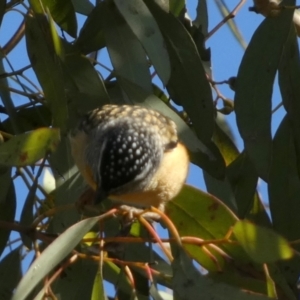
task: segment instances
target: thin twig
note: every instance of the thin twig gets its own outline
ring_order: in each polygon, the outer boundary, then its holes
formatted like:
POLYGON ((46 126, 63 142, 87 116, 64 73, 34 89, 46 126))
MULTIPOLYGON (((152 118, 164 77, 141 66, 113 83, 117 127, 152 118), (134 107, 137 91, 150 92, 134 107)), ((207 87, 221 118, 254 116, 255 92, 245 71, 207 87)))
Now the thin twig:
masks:
POLYGON ((217 31, 226 23, 229 19, 234 18, 237 13, 245 3, 247 1, 245 0, 241 0, 233 10, 218 24, 209 32, 208 33, 205 39, 206 40, 207 40, 217 31))

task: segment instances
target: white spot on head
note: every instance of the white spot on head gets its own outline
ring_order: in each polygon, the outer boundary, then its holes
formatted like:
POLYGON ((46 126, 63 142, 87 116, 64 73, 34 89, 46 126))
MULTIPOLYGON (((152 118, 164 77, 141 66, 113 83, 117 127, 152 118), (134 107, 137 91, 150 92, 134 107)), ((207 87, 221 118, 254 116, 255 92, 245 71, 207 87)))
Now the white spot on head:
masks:
POLYGON ((140 155, 141 153, 140 148, 136 150, 136 155, 140 155))
POLYGON ((132 137, 130 136, 128 136, 127 139, 129 142, 132 141, 132 137))
POLYGON ((132 143, 132 147, 134 150, 137 146, 137 145, 134 141, 134 143, 132 143))
POLYGON ((120 147, 118 150, 119 155, 120 154, 124 153, 123 152, 123 151, 120 147))
POLYGON ((126 148, 126 144, 123 144, 122 147, 125 151, 126 148))

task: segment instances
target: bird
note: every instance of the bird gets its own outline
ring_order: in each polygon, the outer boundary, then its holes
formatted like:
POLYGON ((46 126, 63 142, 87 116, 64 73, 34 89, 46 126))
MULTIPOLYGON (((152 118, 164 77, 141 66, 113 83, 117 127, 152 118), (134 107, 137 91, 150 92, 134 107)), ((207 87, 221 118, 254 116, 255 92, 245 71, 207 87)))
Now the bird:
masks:
POLYGON ((176 196, 183 186, 187 176, 189 167, 189 159, 187 149, 179 140, 176 125, 172 120, 155 110, 136 105, 118 105, 108 104, 90 111, 81 118, 77 126, 70 135, 71 153, 78 168, 87 183, 95 193, 94 203, 96 204, 108 198, 115 202, 143 209, 152 206, 164 211, 165 204, 176 196))

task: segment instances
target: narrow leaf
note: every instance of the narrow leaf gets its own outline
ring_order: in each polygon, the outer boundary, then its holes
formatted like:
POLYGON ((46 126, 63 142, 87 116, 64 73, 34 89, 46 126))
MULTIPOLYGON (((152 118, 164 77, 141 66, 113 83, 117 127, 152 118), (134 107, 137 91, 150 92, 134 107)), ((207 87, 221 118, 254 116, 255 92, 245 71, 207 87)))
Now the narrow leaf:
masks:
POLYGON ((277 17, 265 19, 255 32, 245 53, 238 71, 236 92, 235 97, 235 108, 238 128, 244 141, 246 151, 254 164, 259 176, 267 181, 269 172, 271 156, 271 102, 274 79, 278 67, 284 44, 286 41, 293 15, 293 10, 285 10, 277 17))
POLYGON ((0 299, 10 299, 13 295, 14 290, 17 284, 20 280, 22 275, 21 270, 21 263, 20 248, 18 247, 12 251, 0 261, 0 299))
MULTIPOLYGON (((15 190, 13 182, 11 178, 11 168, 3 167, 3 165, 0 169, 0 181, 1 185, 0 196, 0 220, 2 221, 13 222, 15 217, 16 209, 16 197, 15 190)), ((10 230, 5 230, 1 229, 0 232, 0 258, 5 248, 11 232, 10 230)))
POLYGON ((68 229, 62 234, 44 250, 42 254, 33 262, 26 274, 22 279, 18 285, 12 300, 21 300, 26 299, 27 296, 32 290, 58 263, 64 259, 81 240, 85 233, 93 227, 102 217, 102 216, 86 219, 74 225, 68 229))
MULTIPOLYGON (((219 239, 225 237, 229 230, 236 222, 237 218, 220 200, 209 194, 187 185, 186 184, 177 197, 167 204, 166 211, 167 215, 171 218, 181 236, 191 236, 198 237, 205 240, 219 239)), ((207 269, 213 271, 217 271, 217 266, 206 254, 201 247, 193 245, 185 245, 184 248, 203 266, 207 269)), ((220 247, 225 250, 230 255, 242 256, 246 259, 241 248, 230 244, 220 247)), ((213 252, 221 267, 226 262, 220 254, 213 251, 213 252)))
POLYGON ((166 49, 164 40, 159 27, 149 10, 142 0, 129 0, 125 1, 119 0, 114 0, 114 2, 126 21, 133 32, 139 40, 143 46, 146 51, 148 56, 164 85, 168 83, 170 76, 170 62, 168 53, 166 49))
POLYGON ((55 129, 47 128, 41 128, 28 133, 23 134, 13 137, 8 141, 0 145, 0 163, 7 166, 21 166, 32 165, 38 160, 44 157, 47 152, 51 152, 55 150, 58 144, 60 139, 60 135, 59 130, 55 129))
POLYGON ((193 263, 190 258, 186 255, 182 249, 178 249, 177 254, 172 264, 174 274, 173 277, 173 283, 172 283, 175 295, 179 296, 181 300, 182 299, 195 299, 195 295, 201 295, 201 300, 230 300, 234 299, 245 300, 265 300, 270 299, 264 295, 252 293, 247 293, 247 291, 243 291, 239 288, 215 281, 201 274, 195 267, 193 263))
POLYGON ((237 239, 255 263, 263 263, 274 262, 281 259, 290 259, 293 255, 293 251, 288 242, 282 237, 276 233, 272 230, 259 226, 253 224, 247 221, 238 221, 233 228, 233 231, 237 239))
MULTIPOLYGON (((58 1, 46 0, 30 0, 30 2, 33 7, 37 7, 38 5, 42 5, 43 10, 46 11, 47 7, 49 9, 52 16, 56 23, 64 30, 70 35, 75 38, 77 34, 77 23, 75 13, 75 11, 71 0, 58 1)), ((40 12, 39 10, 35 12, 40 12)))
POLYGON ((146 54, 141 44, 128 25, 119 14, 115 7, 113 7, 107 3, 103 3, 100 18, 102 22, 102 27, 104 31, 107 48, 117 76, 121 76, 141 87, 147 92, 151 93, 152 91, 151 79, 148 60, 147 59, 146 54))
POLYGON ((103 284, 103 278, 101 272, 98 271, 95 277, 94 282, 92 293, 91 300, 104 300, 108 299, 105 293, 105 292, 103 284))
POLYGON ((93 10, 94 6, 89 0, 71 0, 73 4, 75 11, 78 13, 88 16, 91 12, 93 10))
POLYGON ((189 117, 190 117, 196 132, 200 140, 205 144, 210 144, 214 126, 214 109, 211 89, 204 70, 197 48, 192 38, 181 22, 176 19, 172 14, 168 14, 152 1, 145 1, 164 35, 171 62, 172 70, 170 80, 167 86, 169 94, 176 103, 183 106, 189 117))
POLYGON ((68 101, 65 94, 64 81, 60 59, 55 53, 52 40, 48 21, 47 21, 45 16, 41 15, 37 15, 36 17, 26 17, 26 40, 28 55, 37 77, 43 89, 47 103, 52 111, 53 123, 53 127, 60 127, 64 132, 66 125, 66 120, 68 115, 66 102, 68 101))
POLYGON ((299 48, 296 34, 295 29, 293 24, 291 24, 290 33, 289 31, 288 39, 285 45, 283 53, 279 67, 279 85, 281 93, 284 106, 287 112, 288 116, 291 121, 295 143, 296 149, 297 158, 296 163, 298 170, 299 178, 300 176, 300 109, 300 65, 299 48))

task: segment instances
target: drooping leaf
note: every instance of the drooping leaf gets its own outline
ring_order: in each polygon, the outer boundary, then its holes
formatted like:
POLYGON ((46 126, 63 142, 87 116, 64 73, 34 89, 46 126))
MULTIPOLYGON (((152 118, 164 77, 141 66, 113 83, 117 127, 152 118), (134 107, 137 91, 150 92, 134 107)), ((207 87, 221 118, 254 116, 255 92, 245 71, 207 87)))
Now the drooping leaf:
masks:
MULTIPOLYGON (((202 191, 187 185, 186 184, 177 197, 167 204, 166 211, 167 215, 171 218, 181 236, 194 236, 205 240, 210 239, 208 240, 224 238, 225 236, 238 219, 222 202, 213 196, 202 191)), ((218 269, 216 264, 207 255, 200 246, 190 245, 185 245, 184 248, 203 266, 207 269, 216 271, 218 269)), ((230 255, 242 257, 246 259, 244 254, 240 247, 229 245, 225 245, 220 247, 230 255)), ((213 255, 216 257, 221 268, 226 261, 224 261, 224 257, 212 250, 213 255)))
MULTIPOLYGON (((234 19, 234 18, 230 19, 226 22, 226 23, 230 29, 233 35, 236 39, 243 49, 246 49, 247 45, 234 19)), ((215 2, 220 12, 224 18, 230 14, 230 11, 226 3, 226 1, 222 0, 216 0, 215 2)))
MULTIPOLYGON (((13 222, 15 217, 16 209, 16 197, 15 190, 13 182, 11 178, 11 168, 3 167, 3 165, 0 169, 0 181, 1 185, 0 198, 0 220, 2 221, 13 222)), ((11 232, 10 230, 5 230, 1 229, 0 232, 0 258, 2 253, 6 246, 9 237, 11 232)))
MULTIPOLYGON (((31 131, 38 128, 43 127, 47 127, 51 125, 51 113, 47 107, 43 106, 39 105, 41 106, 34 106, 29 108, 25 108, 20 110, 16 112, 16 119, 15 119, 20 126, 22 130, 20 133, 31 131)), ((7 119, 2 122, 3 130, 11 134, 15 134, 14 133, 10 120, 11 119, 7 119)))
POLYGON ((86 219, 76 224, 69 228, 63 233, 45 249, 42 253, 32 264, 26 274, 22 279, 19 284, 11 300, 21 300, 26 299, 27 296, 38 283, 61 261, 65 258, 80 241, 86 232, 92 228, 101 218, 100 216, 92 218, 86 219))
POLYGON ((285 10, 277 18, 266 18, 258 28, 254 34, 241 62, 238 73, 237 79, 235 99, 235 108, 238 128, 245 144, 245 149, 254 165, 259 176, 267 181, 269 172, 271 156, 271 100, 274 80, 278 65, 289 30, 293 14, 292 10, 285 10))
POLYGON ((21 134, 13 137, 8 141, 0 145, 0 163, 7 166, 21 166, 32 165, 38 160, 44 157, 46 153, 54 151, 59 143, 60 139, 60 134, 58 129, 44 128, 40 128, 29 133, 21 134))
POLYGON ((298 239, 300 235, 300 229, 298 225, 298 217, 300 213, 300 205, 299 201, 300 193, 300 180, 297 173, 295 147, 293 141, 293 136, 291 123, 286 115, 276 133, 273 144, 273 156, 270 174, 270 182, 268 186, 270 207, 273 225, 276 230, 290 240, 298 239))
POLYGON ((66 120, 68 115, 67 108, 67 100, 64 85, 64 79, 60 59, 55 53, 52 40, 48 21, 47 21, 45 16, 41 15, 37 15, 34 17, 26 17, 26 42, 28 54, 30 61, 38 79, 43 89, 47 103, 49 106, 52 113, 53 123, 53 127, 60 127, 63 132, 66 128, 66 120))
MULTIPOLYGON (((56 187, 54 197, 54 202, 57 206, 75 203, 79 198, 85 187, 84 181, 77 168, 71 155, 70 143, 67 137, 63 137, 57 149, 49 158, 50 165, 55 178, 55 185, 56 187)), ((49 225, 48 232, 53 233, 61 232, 65 230, 70 226, 77 222, 80 218, 79 212, 75 210, 69 211, 58 211, 53 217, 49 225)))
MULTIPOLYGON (((204 171, 203 174, 206 186, 208 192, 212 194, 224 202, 229 208, 235 212, 237 212, 237 207, 234 193, 230 185, 229 181, 227 177, 219 179, 213 177, 204 171)), ((214 127, 213 141, 214 141, 221 153, 224 159, 226 165, 230 164, 237 156, 239 153, 236 147, 233 142, 226 133, 222 130, 220 126, 216 123, 214 127)))
POLYGON ((300 177, 300 110, 300 105, 299 101, 300 97, 300 65, 299 48, 296 34, 295 29, 293 24, 291 24, 290 30, 287 41, 284 48, 283 54, 280 61, 278 77, 279 79, 279 85, 282 97, 283 104, 287 112, 288 116, 291 121, 297 156, 296 163, 298 170, 298 176, 300 177))
POLYGON ((76 53, 68 53, 65 58, 63 65, 66 82, 69 86, 67 94, 69 100, 68 105, 69 116, 68 120, 68 128, 72 129, 77 125, 79 117, 84 113, 97 107, 110 103, 110 99, 107 92, 102 79, 95 69, 90 61, 85 57, 76 53))
POLYGON ((217 282, 203 275, 196 269, 191 260, 184 252, 182 249, 177 249, 177 253, 175 258, 172 264, 174 274, 173 277, 173 284, 174 294, 180 297, 180 299, 195 299, 195 295, 201 295, 201 300, 230 300, 234 299, 245 300, 265 300, 270 299, 264 295, 252 293, 247 293, 247 291, 242 291, 240 288, 231 286, 224 283, 217 282))
POLYGON ((101 24, 99 20, 101 13, 102 8, 104 4, 100 2, 91 12, 88 16, 83 26, 80 31, 78 38, 75 42, 74 45, 75 48, 80 50, 82 53, 87 54, 101 49, 106 46, 105 42, 104 35, 101 24))
MULTIPOLYGON (((64 271, 64 276, 62 276, 56 280, 52 287, 55 293, 60 295, 62 299, 68 298, 70 299, 79 300, 87 298, 88 299, 92 299, 92 292, 94 279, 98 268, 99 267, 97 262, 88 260, 79 260, 66 269, 64 271)), ((100 300, 101 298, 97 298, 100 300)))
POLYGON ((207 35, 208 31, 208 18, 207 1, 205 0, 200 0, 199 2, 198 0, 197 10, 196 8, 197 14, 195 19, 193 22, 194 26, 195 24, 197 28, 200 28, 203 35, 207 35))
POLYGON ((142 0, 129 0, 125 1, 117 0, 113 0, 122 15, 131 29, 143 46, 148 56, 156 71, 165 86, 168 82, 170 77, 170 72, 171 72, 169 56, 165 46, 165 43, 160 29, 156 21, 153 17, 151 13, 148 8, 142 0))
POLYGON ((282 237, 273 231, 273 230, 258 226, 247 221, 239 221, 233 226, 233 231, 237 239, 249 255, 255 262, 262 263, 274 262, 281 259, 290 259, 293 255, 293 251, 288 242, 282 237))
POLYGON ((196 132, 200 140, 207 145, 211 142, 214 124, 214 110, 211 89, 204 70, 199 54, 191 36, 181 23, 172 14, 168 14, 152 1, 145 1, 158 24, 160 29, 164 35, 171 63, 172 70, 170 80, 167 86, 168 91, 175 102, 183 106, 185 110, 191 119, 196 132))
POLYGON ((169 0, 169 8, 170 12, 174 14, 176 16, 178 16, 185 8, 185 1, 183 0, 169 0))
POLYGON ((77 24, 74 7, 73 8, 72 0, 57 1, 47 0, 30 0, 30 3, 33 9, 36 13, 40 13, 45 12, 48 8, 53 18, 58 25, 70 35, 75 38, 77 34, 77 24))
MULTIPOLYGON (((36 200, 36 195, 38 184, 37 180, 36 182, 35 180, 30 188, 23 207, 21 214, 20 220, 20 224, 25 227, 27 227, 31 225, 33 221, 34 216, 33 215, 33 210, 34 204, 36 200)), ((20 233, 23 243, 28 249, 32 249, 32 239, 29 238, 26 234, 20 233)))
POLYGON ((266 263, 265 266, 265 272, 267 287, 267 294, 269 297, 278 299, 276 289, 276 285, 274 281, 270 275, 269 272, 267 265, 266 263))
MULTIPOLYGON (((274 229, 290 241, 299 240, 300 232, 298 224, 298 219, 300 212, 300 205, 299 201, 300 193, 300 180, 298 176, 296 160, 297 162, 296 152, 293 137, 293 126, 287 115, 281 123, 276 133, 273 143, 273 154, 270 172, 270 181, 268 187, 270 208, 274 229)), ((295 256, 292 260, 281 262, 282 270, 288 281, 292 284, 296 283, 300 269, 300 260, 298 256, 295 256)), ((299 251, 300 248, 298 244, 294 245, 295 249, 299 251)))
POLYGON ((240 218, 245 218, 246 216, 252 208, 258 180, 258 177, 255 169, 247 154, 242 152, 227 168, 227 173, 232 189, 234 193, 236 202, 238 209, 238 214, 240 218))
POLYGON ((103 278, 101 273, 99 272, 97 272, 96 276, 95 276, 93 288, 92 293, 91 300, 104 300, 108 299, 105 292, 103 284, 103 278))
POLYGON ((93 10, 94 6, 89 0, 71 0, 73 4, 75 11, 78 13, 88 16, 91 12, 93 10))
POLYGON ((146 92, 151 93, 152 91, 151 79, 148 60, 147 59, 146 54, 141 44, 131 29, 121 16, 117 9, 114 6, 104 3, 101 11, 100 18, 102 22, 102 29, 103 27, 107 47, 111 60, 113 66, 117 76, 121 76, 126 79, 143 88, 146 92))
POLYGON ((13 295, 14 290, 17 284, 20 280, 22 275, 21 270, 21 263, 20 248, 18 247, 12 251, 0 261, 0 298, 4 300, 6 300, 10 299, 13 295))

